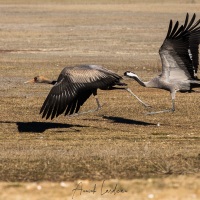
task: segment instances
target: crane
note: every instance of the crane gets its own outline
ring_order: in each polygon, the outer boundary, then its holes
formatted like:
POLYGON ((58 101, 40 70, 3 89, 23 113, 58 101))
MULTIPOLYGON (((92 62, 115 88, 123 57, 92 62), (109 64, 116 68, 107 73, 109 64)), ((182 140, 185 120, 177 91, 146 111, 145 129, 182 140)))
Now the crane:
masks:
POLYGON ((184 92, 194 92, 193 88, 197 88, 200 87, 200 80, 197 76, 199 61, 199 54, 200 32, 200 19, 195 22, 196 15, 195 12, 189 22, 189 15, 187 12, 184 24, 180 26, 178 20, 173 27, 173 22, 174 21, 170 20, 168 31, 165 39, 162 45, 159 50, 159 54, 161 58, 162 66, 162 70, 161 74, 155 77, 147 82, 143 82, 139 76, 133 72, 129 71, 125 71, 124 75, 137 81, 141 86, 151 88, 157 88, 166 90, 170 91, 172 103, 172 108, 170 109, 153 112, 149 112, 148 114, 154 114, 166 112, 175 112, 175 96, 177 91, 184 92))
POLYGON ((119 89, 123 89, 127 91, 136 98, 146 107, 150 106, 141 100, 128 88, 126 83, 121 82, 122 77, 117 74, 98 65, 82 65, 78 66, 70 67, 65 67, 61 72, 56 81, 47 79, 43 76, 37 76, 30 80, 24 83, 41 83, 52 84, 53 86, 45 100, 40 110, 40 114, 42 114, 42 118, 46 117, 46 119, 51 118, 57 117, 63 113, 66 115, 77 115, 80 108, 91 95, 93 94, 96 100, 97 106, 96 110, 90 110, 86 112, 81 112, 84 113, 93 112, 99 110, 101 106, 97 96, 97 89, 108 90, 119 89), (118 85, 120 87, 114 87, 118 85))

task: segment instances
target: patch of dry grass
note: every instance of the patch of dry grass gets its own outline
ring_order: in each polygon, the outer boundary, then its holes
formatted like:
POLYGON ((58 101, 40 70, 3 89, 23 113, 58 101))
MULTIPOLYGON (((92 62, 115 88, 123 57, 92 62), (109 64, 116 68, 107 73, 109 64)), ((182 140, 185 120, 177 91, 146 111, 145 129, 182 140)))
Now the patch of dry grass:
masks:
MULTIPOLYGON (((99 91, 99 98, 102 103, 106 103, 102 109, 96 113, 75 117, 67 117, 61 116, 53 121, 41 119, 38 112, 50 88, 48 85, 25 85, 22 83, 40 73, 55 79, 64 66, 89 63, 102 65, 120 74, 129 69, 135 71, 146 80, 158 74, 160 70, 160 61, 157 53, 167 30, 169 19, 173 18, 183 20, 186 12, 199 12, 199 4, 195 5, 191 4, 176 7, 168 4, 164 7, 160 4, 154 5, 118 5, 112 6, 98 5, 73 5, 67 6, 50 4, 46 7, 24 5, 23 7, 17 6, 0 6, 1 40, 2 45, 0 65, 1 83, 0 90, 1 102, 0 107, 1 111, 0 120, 0 143, 1 147, 0 160, 0 181, 65 181, 81 179, 99 180, 108 179, 125 179, 176 176, 182 174, 195 174, 199 172, 200 160, 199 155, 200 151, 199 142, 200 121, 199 112, 199 94, 177 94, 176 104, 177 112, 151 116, 145 115, 147 111, 134 99, 127 93, 123 91, 99 91)), ((152 105, 154 110, 171 107, 169 92, 143 88, 130 80, 125 80, 131 89, 145 101, 152 105)), ((95 102, 92 98, 84 105, 83 111, 95 106, 95 102)))
MULTIPOLYGON (((2 127, 0 141, 2 148, 1 155, 1 180, 8 181, 39 181, 44 180, 55 181, 83 179, 95 179, 100 180, 114 178, 125 179, 155 177, 170 175, 187 174, 193 174, 199 172, 200 161, 199 156, 199 131, 198 116, 191 119, 188 118, 188 113, 195 113, 196 109, 188 109, 185 116, 179 107, 174 114, 168 114, 152 116, 144 116, 145 111, 140 105, 133 103, 133 99, 128 96, 122 98, 122 91, 120 95, 112 91, 104 95, 104 92, 100 92, 101 101, 107 103, 100 112, 88 115, 69 118, 61 116, 57 119, 53 121, 39 120, 38 111, 43 98, 38 96, 39 101, 36 101, 35 97, 24 98, 23 104, 19 105, 22 99, 18 97, 13 102, 13 98, 5 98, 7 104, 16 106, 5 107, 3 111, 4 118, 1 122, 2 127)), ((92 105, 85 105, 85 109, 93 105, 92 99, 87 103, 92 105)), ((163 103, 159 106, 161 107, 166 104, 163 103)))
POLYGON ((137 0, 123 0, 123 3, 122 2, 121 0, 108 0, 110 1, 102 0, 97 0, 99 1, 93 0, 42 0, 36 0, 34 1, 30 0, 24 1, 26 0, 7 0, 6 2, 2 0, 0 0, 0 3, 3 4, 41 4, 130 4, 141 3, 139 4, 148 3, 174 3, 172 4, 180 3, 195 4, 200 2, 197 0, 173 0, 175 1, 171 0, 141 0, 143 1, 137 0))

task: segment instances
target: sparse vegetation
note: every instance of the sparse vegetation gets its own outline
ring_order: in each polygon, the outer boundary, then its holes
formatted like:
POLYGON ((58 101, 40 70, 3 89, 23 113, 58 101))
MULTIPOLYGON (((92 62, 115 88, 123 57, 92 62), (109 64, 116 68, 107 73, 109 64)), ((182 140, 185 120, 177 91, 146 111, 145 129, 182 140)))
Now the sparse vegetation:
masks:
MULTIPOLYGON (((61 116, 53 121, 40 119, 39 110, 50 88, 48 85, 26 85, 22 83, 36 75, 45 75, 55 80, 61 69, 65 66, 81 64, 100 64, 120 74, 130 69, 136 72, 147 80, 159 73, 160 65, 158 50, 165 36, 170 18, 183 20, 186 12, 199 14, 200 4, 190 4, 179 6, 158 4, 102 5, 67 5, 50 3, 47 7, 36 4, 31 6, 27 4, 22 6, 10 5, 0 6, 0 34, 1 38, 0 81, 1 110, 0 121, 0 180, 9 183, 0 183, 0 187, 4 192, 0 198, 6 199, 6 194, 13 194, 12 189, 27 195, 27 191, 31 191, 32 195, 41 188, 34 182, 50 181, 56 187, 58 197, 64 193, 54 182, 85 180, 100 182, 106 179, 120 179, 121 187, 126 187, 130 192, 130 198, 137 197, 135 191, 147 198, 147 194, 142 190, 145 186, 149 192, 153 188, 176 189, 175 194, 179 193, 177 188, 188 191, 188 183, 194 195, 199 195, 200 151, 200 136, 199 93, 183 94, 178 93, 176 100, 176 112, 149 116, 144 114, 147 112, 137 101, 124 91, 112 91, 108 92, 100 91, 98 95, 101 102, 105 104, 100 112, 74 117, 67 117, 61 116), (177 186, 172 185, 177 180, 177 186), (122 180, 129 180, 127 184, 122 180), (137 188, 134 192, 132 188, 137 188)), ((143 100, 151 105, 154 110, 169 108, 171 104, 168 92, 143 88, 133 81, 125 79, 131 89, 143 100)), ((96 106, 95 100, 91 98, 82 109, 84 110, 96 106)), ((51 188, 51 184, 41 183, 42 187, 51 188)), ((66 195, 71 195, 71 186, 66 195)), ((45 198, 46 192, 40 194, 45 198)), ((187 194, 180 191, 181 195, 187 194)))

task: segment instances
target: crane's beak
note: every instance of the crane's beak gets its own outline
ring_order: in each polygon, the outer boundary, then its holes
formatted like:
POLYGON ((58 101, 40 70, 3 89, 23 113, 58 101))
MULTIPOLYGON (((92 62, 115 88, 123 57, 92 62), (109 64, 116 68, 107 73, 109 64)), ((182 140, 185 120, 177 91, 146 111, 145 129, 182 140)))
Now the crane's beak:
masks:
POLYGON ((29 83, 35 83, 35 79, 30 79, 32 80, 29 80, 23 83, 26 83, 24 84, 29 83))

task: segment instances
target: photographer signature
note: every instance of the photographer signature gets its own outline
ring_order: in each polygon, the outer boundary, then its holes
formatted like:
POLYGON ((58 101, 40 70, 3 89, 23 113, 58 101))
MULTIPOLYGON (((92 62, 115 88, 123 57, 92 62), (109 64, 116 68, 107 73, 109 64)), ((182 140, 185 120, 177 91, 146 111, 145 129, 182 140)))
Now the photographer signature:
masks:
MULTIPOLYGON (((105 187, 105 181, 104 179, 101 185, 100 190, 100 192, 99 190, 101 196, 108 194, 112 194, 115 195, 121 193, 127 193, 127 190, 121 188, 120 186, 120 189, 117 183, 116 183, 113 188, 109 188, 109 189, 105 187)), ((80 181, 72 191, 73 192, 72 195, 72 199, 74 199, 75 195, 82 195, 82 193, 87 193, 94 194, 98 192, 97 188, 97 184, 95 184, 89 189, 84 189, 82 181, 81 183, 80 181)))

